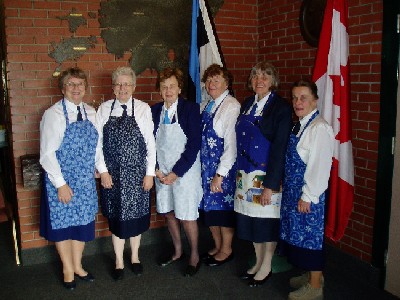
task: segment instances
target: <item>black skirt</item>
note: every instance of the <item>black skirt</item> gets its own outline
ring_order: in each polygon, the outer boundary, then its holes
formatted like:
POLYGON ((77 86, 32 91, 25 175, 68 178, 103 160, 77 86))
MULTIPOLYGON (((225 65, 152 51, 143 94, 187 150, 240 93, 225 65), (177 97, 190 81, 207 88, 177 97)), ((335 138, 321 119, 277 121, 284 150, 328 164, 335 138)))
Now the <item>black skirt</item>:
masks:
POLYGON ((238 238, 249 241, 257 243, 271 242, 275 242, 279 240, 280 218, 265 218, 251 217, 240 213, 236 213, 236 225, 237 223, 236 231, 238 238))
POLYGON ((199 216, 200 220, 204 225, 208 227, 212 226, 216 226, 234 228, 236 227, 236 223, 235 212, 232 210, 213 210, 209 211, 199 210, 199 216))

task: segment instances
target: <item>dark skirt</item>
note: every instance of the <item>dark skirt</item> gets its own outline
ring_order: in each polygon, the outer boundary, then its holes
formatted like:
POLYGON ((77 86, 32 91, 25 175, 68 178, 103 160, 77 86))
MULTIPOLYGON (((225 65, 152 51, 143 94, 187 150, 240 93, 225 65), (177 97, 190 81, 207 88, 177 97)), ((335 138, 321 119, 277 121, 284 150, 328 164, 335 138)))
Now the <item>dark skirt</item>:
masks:
POLYGON ((50 211, 48 203, 47 192, 45 186, 42 186, 42 190, 40 210, 40 235, 49 241, 56 242, 67 240, 75 240, 79 241, 86 242, 93 240, 95 236, 95 220, 85 225, 68 227, 66 228, 53 230, 51 225, 50 216, 50 211))
POLYGON ((235 212, 232 210, 226 211, 228 210, 215 210, 209 211, 199 210, 200 221, 206 226, 208 227, 213 226, 219 226, 224 227, 235 228, 236 227, 236 223, 235 212))
POLYGON ((246 240, 257 243, 272 242, 279 241, 280 218, 263 218, 253 217, 247 216, 236 212, 236 231, 237 237, 243 240, 246 240))
POLYGON ((108 219, 109 229, 113 234, 121 239, 127 239, 141 234, 149 229, 150 223, 150 213, 142 217, 129 220, 125 221, 121 221, 116 219, 108 219))
POLYGON ((312 250, 295 246, 290 244, 285 241, 281 240, 279 245, 280 253, 288 258, 286 259, 292 264, 301 269, 308 271, 322 271, 324 266, 324 248, 321 250, 312 250))

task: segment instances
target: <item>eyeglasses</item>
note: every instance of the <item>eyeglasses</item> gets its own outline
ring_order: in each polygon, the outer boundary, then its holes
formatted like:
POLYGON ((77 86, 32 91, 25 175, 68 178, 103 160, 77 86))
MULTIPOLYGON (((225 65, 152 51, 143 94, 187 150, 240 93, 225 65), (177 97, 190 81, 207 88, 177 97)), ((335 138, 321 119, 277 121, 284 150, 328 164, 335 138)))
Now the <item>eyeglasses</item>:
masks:
POLYGON ((116 83, 114 84, 114 88, 130 87, 131 87, 135 84, 131 83, 126 82, 122 83, 116 83))
POLYGON ((69 88, 73 88, 72 89, 76 87, 79 87, 77 88, 81 89, 85 87, 85 83, 83 82, 76 83, 72 82, 68 82, 63 85, 69 88))

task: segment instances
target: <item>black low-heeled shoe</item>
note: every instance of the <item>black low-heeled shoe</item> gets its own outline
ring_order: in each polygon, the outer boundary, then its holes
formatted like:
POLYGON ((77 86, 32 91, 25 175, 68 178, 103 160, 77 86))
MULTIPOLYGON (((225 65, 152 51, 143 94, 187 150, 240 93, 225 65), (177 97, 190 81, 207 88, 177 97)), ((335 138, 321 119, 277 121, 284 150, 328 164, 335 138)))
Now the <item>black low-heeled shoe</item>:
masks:
POLYGON ((196 266, 188 265, 185 271, 184 276, 187 277, 191 277, 195 275, 199 270, 201 265, 201 262, 200 259, 196 266))
POLYGON ((255 287, 263 285, 270 277, 271 279, 272 273, 272 271, 270 271, 270 272, 265 278, 261 280, 251 279, 252 280, 248 283, 249 287, 255 287))
POLYGON ((177 262, 181 260, 185 257, 185 254, 183 252, 180 257, 176 259, 173 259, 173 254, 163 257, 158 261, 158 265, 162 267, 168 266, 169 265, 175 262, 177 262))
POLYGON ((124 275, 124 269, 114 269, 112 273, 112 276, 115 281, 118 281, 123 279, 124 275))
POLYGON ((250 274, 246 272, 248 271, 243 272, 243 273, 239 275, 239 278, 243 280, 249 280, 254 278, 255 274, 250 274))
POLYGON ((73 281, 69 282, 63 282, 63 286, 67 289, 70 290, 74 290, 76 287, 76 283, 74 279, 73 281))
POLYGON ((200 259, 201 261, 205 261, 213 257, 215 255, 212 255, 207 252, 205 253, 204 253, 200 255, 200 259))
POLYGON ((216 266, 220 266, 230 261, 234 258, 234 256, 233 252, 223 260, 220 261, 215 259, 215 256, 210 257, 209 259, 205 260, 204 264, 211 267, 216 266))
POLYGON ((132 272, 137 276, 141 276, 143 273, 143 265, 140 263, 132 263, 132 272))
POLYGON ((80 279, 86 282, 94 282, 95 280, 94 276, 90 273, 88 273, 84 276, 81 276, 77 274, 74 275, 76 276, 80 279))

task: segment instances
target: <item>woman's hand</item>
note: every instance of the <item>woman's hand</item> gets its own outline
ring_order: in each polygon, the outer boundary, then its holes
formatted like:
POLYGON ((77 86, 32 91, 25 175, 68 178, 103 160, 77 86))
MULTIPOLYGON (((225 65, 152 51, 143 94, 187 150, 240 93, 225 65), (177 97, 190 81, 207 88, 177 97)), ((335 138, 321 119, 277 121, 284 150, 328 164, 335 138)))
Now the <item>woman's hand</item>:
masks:
POLYGON ((165 174, 159 170, 156 170, 155 175, 156 173, 156 178, 158 178, 162 183, 162 181, 165 176, 165 174))
POLYGON ((162 178, 162 180, 160 180, 163 184, 170 185, 171 185, 176 181, 178 177, 174 172, 170 172, 169 174, 162 178))
POLYGON ((154 180, 153 181, 153 176, 146 175, 143 180, 143 188, 145 191, 149 191, 153 186, 154 180))
POLYGON ((298 211, 301 213, 310 213, 311 211, 311 202, 306 202, 301 199, 298 202, 298 211))
POLYGON ((271 204, 272 190, 273 189, 265 188, 264 188, 261 194, 260 199, 260 204, 263 206, 269 205, 271 204))
POLYGON ((107 172, 105 172, 100 174, 101 181, 101 185, 106 189, 111 189, 113 185, 112 178, 112 176, 107 172))
POLYGON ((223 177, 216 174, 213 178, 212 182, 211 183, 210 189, 212 193, 222 193, 223 191, 222 187, 223 177))
POLYGON ((58 197, 59 201, 65 204, 68 204, 71 200, 73 195, 73 191, 72 190, 68 185, 69 184, 65 184, 57 189, 58 191, 58 197))

